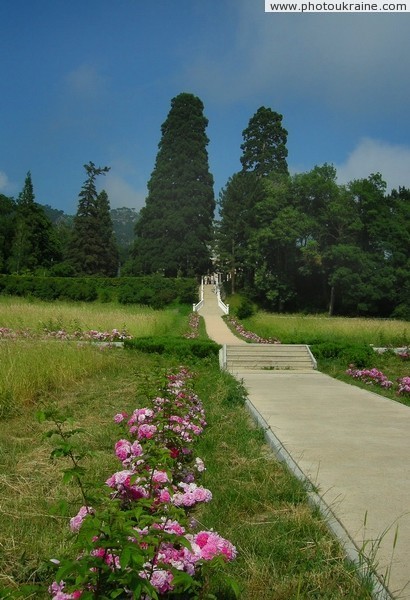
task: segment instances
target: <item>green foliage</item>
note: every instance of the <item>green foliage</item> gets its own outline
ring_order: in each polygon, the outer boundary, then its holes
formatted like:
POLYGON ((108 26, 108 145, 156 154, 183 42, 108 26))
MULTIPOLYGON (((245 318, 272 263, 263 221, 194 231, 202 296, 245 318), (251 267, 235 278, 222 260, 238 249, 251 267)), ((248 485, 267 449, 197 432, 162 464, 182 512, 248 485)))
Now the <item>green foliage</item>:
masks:
POLYGON ((255 208, 265 195, 265 188, 263 182, 254 173, 242 172, 234 175, 229 179, 225 188, 221 191, 218 202, 221 220, 218 224, 216 232, 216 239, 220 265, 225 270, 230 273, 231 293, 235 293, 237 278, 239 286, 244 286, 252 269, 249 265, 249 244, 255 217, 255 208))
POLYGON ((161 129, 162 135, 154 169, 148 184, 148 194, 145 207, 141 210, 139 219, 136 224, 136 241, 133 253, 134 257, 134 274, 147 274, 161 272, 168 276, 182 275, 186 276, 201 275, 210 268, 210 252, 209 245, 212 238, 212 223, 215 204, 213 190, 213 178, 209 171, 208 158, 206 147, 209 141, 205 132, 208 122, 203 113, 203 105, 200 99, 191 94, 183 93, 172 99, 170 112, 161 129))
POLYGON ((250 317, 254 314, 255 310, 254 304, 247 298, 243 298, 240 304, 236 310, 236 316, 240 319, 245 319, 250 317))
POLYGON ((122 304, 138 304, 152 306, 153 308, 160 309, 174 302, 178 302, 181 304, 191 304, 197 299, 198 291, 198 286, 195 279, 183 278, 172 279, 159 276, 147 276, 136 278, 123 278, 123 284, 118 291, 118 301, 122 304))
POLYGON ((9 276, 0 276, 0 293, 7 295, 24 297, 31 296, 43 300, 52 300, 59 299, 90 302, 96 300, 98 296, 95 280, 80 278, 62 278, 23 276, 9 276))
POLYGON ((109 171, 108 167, 97 168, 90 160, 89 164, 84 165, 87 174, 87 178, 79 195, 79 203, 72 230, 68 253, 69 259, 78 274, 91 275, 113 276, 117 273, 119 257, 114 236, 107 193, 103 190, 99 195, 96 190, 95 183, 96 177, 109 171))
POLYGON ((151 353, 173 355, 181 359, 188 358, 204 358, 217 356, 219 352, 220 346, 213 341, 207 340, 190 339, 173 337, 146 337, 127 340, 124 344, 125 348, 138 350, 147 353, 151 353))
POLYGON ((0 294, 19 296, 30 296, 44 300, 53 300, 57 299, 90 302, 98 299, 102 302, 108 302, 118 300, 120 304, 138 304, 145 305, 160 309, 172 303, 191 304, 197 299, 198 287, 195 279, 183 278, 173 279, 156 276, 121 278, 63 277, 46 277, 3 275, 0 278, 0 294))
POLYGON ((10 241, 13 237, 14 233, 15 222, 16 204, 13 198, 10 198, 0 193, 0 273, 6 272, 7 265, 11 251, 11 246, 10 241))
MULTIPOLYGON (((358 315, 407 318, 410 311, 410 266, 408 255, 410 240, 410 191, 402 187, 387 196, 385 183, 379 173, 339 186, 335 168, 331 165, 316 166, 309 172, 296 174, 290 177, 285 172, 260 170, 256 161, 248 164, 245 160, 244 166, 254 164, 253 175, 264 184, 259 194, 253 195, 246 187, 246 181, 235 175, 230 179, 220 198, 221 221, 217 227, 218 250, 222 269, 231 272, 232 293, 244 292, 264 309, 279 312, 292 312, 305 311, 354 316, 358 315)), ((263 126, 255 128, 253 143, 264 140, 263 126)))
POLYGON ((335 359, 344 361, 347 364, 353 364, 359 368, 366 366, 374 356, 374 351, 368 344, 354 344, 338 342, 321 342, 312 344, 310 346, 312 352, 317 359, 335 359))
POLYGON ((7 271, 14 273, 32 272, 41 267, 48 267, 56 260, 61 258, 59 245, 50 221, 40 205, 36 203, 30 171, 28 172, 23 190, 19 196, 16 207, 13 226, 11 247, 7 262, 7 271))
POLYGON ((262 106, 257 111, 250 120, 248 126, 243 132, 244 143, 241 146, 243 153, 241 160, 244 171, 253 171, 258 177, 263 177, 273 173, 288 174, 287 158, 288 152, 286 147, 287 139, 287 132, 282 125, 282 115, 262 106))

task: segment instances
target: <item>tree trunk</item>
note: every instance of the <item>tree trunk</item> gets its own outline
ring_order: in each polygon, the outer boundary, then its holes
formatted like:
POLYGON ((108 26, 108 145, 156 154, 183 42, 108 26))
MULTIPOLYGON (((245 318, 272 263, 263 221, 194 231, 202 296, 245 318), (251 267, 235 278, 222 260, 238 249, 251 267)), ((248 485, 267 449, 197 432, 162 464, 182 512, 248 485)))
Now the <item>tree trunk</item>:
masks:
POLYGON ((333 316, 335 300, 335 286, 333 285, 332 284, 331 289, 330 297, 329 310, 328 315, 331 316, 333 316))

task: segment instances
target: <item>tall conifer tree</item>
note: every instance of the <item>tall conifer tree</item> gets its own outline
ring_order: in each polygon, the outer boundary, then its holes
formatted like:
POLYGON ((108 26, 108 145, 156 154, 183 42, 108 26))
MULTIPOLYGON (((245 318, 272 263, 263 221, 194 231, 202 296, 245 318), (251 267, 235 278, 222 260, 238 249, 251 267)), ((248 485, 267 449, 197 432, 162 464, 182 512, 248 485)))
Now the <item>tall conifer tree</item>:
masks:
POLYGON ((208 122, 203 113, 203 105, 200 99, 191 94, 183 93, 172 99, 170 113, 161 128, 162 135, 154 169, 148 184, 148 196, 136 228, 137 237, 134 250, 135 271, 141 273, 150 273, 161 272, 168 276, 200 274, 206 272, 210 265, 210 244, 212 237, 212 226, 215 203, 213 189, 213 178, 209 171, 208 158, 206 147, 209 141, 205 132, 208 122))
POLYGON ((287 141, 287 132, 282 123, 282 115, 262 106, 257 111, 250 120, 248 126, 243 132, 243 136, 244 142, 241 146, 243 154, 240 160, 244 171, 252 171, 260 177, 265 177, 273 173, 280 174, 288 174, 287 157, 288 153, 286 145, 287 141))
POLYGON ((15 217, 15 228, 10 257, 8 261, 9 271, 19 273, 26 271, 34 272, 38 267, 50 267, 54 260, 60 258, 60 253, 57 241, 51 223, 41 206, 35 202, 35 197, 31 175, 28 171, 23 189, 18 199, 15 217))
POLYGON ((96 167, 92 161, 84 166, 87 174, 87 178, 80 192, 78 208, 75 218, 69 252, 69 258, 77 272, 87 275, 96 275, 113 276, 117 273, 118 261, 118 252, 114 240, 113 228, 109 210, 109 203, 107 194, 103 191, 97 195, 95 183, 96 177, 109 171, 109 167, 96 167))

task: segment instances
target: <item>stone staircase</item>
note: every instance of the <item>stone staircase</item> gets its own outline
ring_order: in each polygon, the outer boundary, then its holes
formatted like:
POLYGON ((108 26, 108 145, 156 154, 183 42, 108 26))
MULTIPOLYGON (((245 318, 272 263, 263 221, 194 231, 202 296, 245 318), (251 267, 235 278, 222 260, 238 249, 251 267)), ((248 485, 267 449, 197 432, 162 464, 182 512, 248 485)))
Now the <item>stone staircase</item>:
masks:
POLYGON ((220 352, 220 363, 221 367, 233 373, 252 370, 287 370, 310 371, 316 368, 316 362, 308 346, 307 345, 287 344, 245 344, 241 345, 224 345, 220 352))

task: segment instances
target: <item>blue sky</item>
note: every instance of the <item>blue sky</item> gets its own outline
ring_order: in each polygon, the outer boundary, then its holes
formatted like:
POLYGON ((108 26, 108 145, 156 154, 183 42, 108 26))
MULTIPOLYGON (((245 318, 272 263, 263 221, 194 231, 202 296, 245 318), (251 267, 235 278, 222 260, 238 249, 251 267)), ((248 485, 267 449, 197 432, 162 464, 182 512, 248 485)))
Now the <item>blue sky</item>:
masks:
POLYGON ((169 112, 171 99, 183 91, 201 97, 209 123, 207 131, 210 168, 215 180, 216 197, 230 176, 240 168, 242 132, 260 105, 281 113, 288 133, 289 166, 292 172, 306 171, 325 162, 335 164, 341 184, 380 171, 389 187, 410 186, 410 14, 292 14, 264 13, 264 0, 2 0, 0 7, 0 193, 17 197, 23 186, 26 173, 31 170, 36 200, 74 215, 85 174, 83 165, 90 161, 112 169, 99 185, 107 190, 112 207, 128 206, 139 209, 145 202, 147 182, 153 169, 161 134, 160 129, 169 112))

